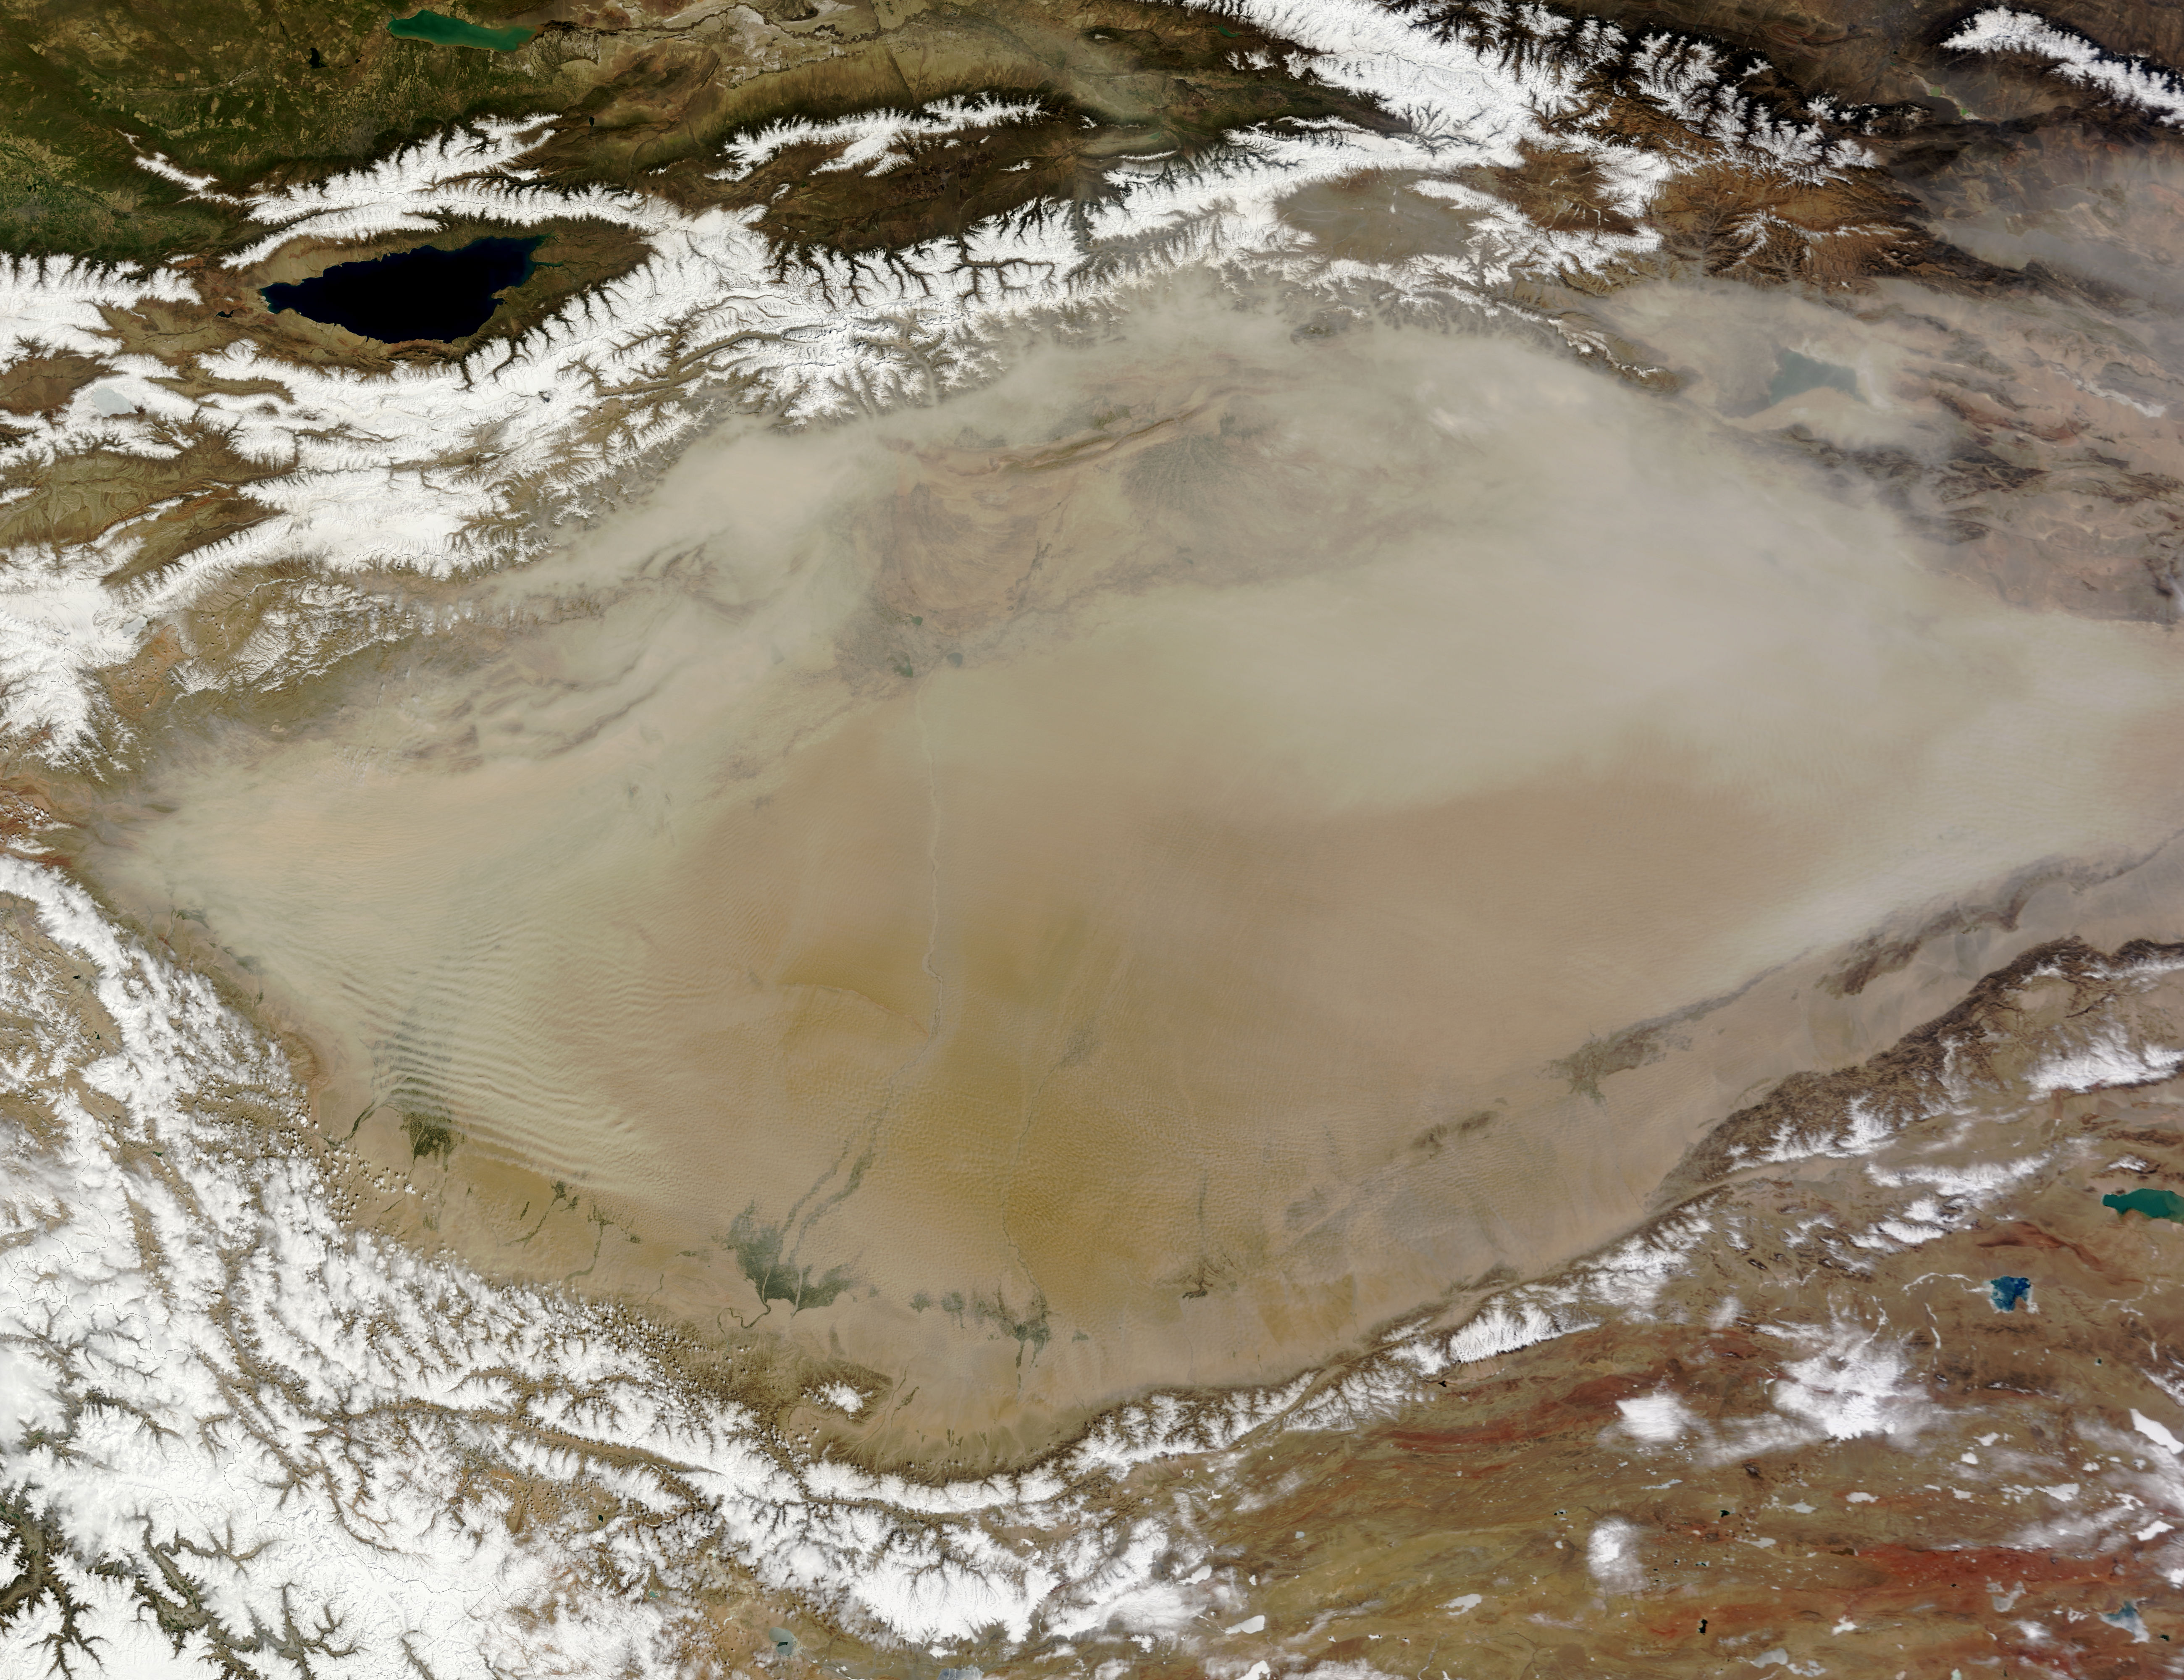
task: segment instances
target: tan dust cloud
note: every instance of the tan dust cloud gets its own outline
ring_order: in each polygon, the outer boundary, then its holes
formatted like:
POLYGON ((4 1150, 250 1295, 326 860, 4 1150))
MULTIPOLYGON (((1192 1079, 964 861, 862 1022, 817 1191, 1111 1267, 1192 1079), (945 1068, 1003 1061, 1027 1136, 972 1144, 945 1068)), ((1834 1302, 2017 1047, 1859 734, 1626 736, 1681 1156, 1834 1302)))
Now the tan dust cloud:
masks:
POLYGON ((1289 1370, 1496 1268, 1543 1269, 1627 1227, 1695 1132, 1766 1078, 1854 1049, 1929 994, 1886 987, 1885 1021, 1809 987, 1826 954, 1884 921, 2051 857, 2146 849, 2184 825, 2184 677, 2161 631, 2016 612, 1929 567, 1891 519, 1694 410, 1510 343, 1411 331, 1293 342, 1278 322, 1181 298, 1145 310, 1105 344, 1037 353, 994 389, 933 409, 800 438, 742 432, 694 453, 651 496, 534 571, 480 586, 482 603, 560 609, 456 676, 446 660, 359 676, 311 729, 175 743, 89 853, 89 873, 146 921, 191 914, 324 1052, 326 1114, 343 1126, 367 1102, 454 1126, 481 1169, 497 1154, 574 1182, 697 1263, 650 1290, 654 1306, 702 1326, 769 1321, 899 1385, 874 1451, 1038 1437, 1087 1407, 1148 1382, 1221 1382, 1289 1370), (1594 1039, 1713 1002, 1657 1037, 1682 1055, 1553 1069, 1594 1039))

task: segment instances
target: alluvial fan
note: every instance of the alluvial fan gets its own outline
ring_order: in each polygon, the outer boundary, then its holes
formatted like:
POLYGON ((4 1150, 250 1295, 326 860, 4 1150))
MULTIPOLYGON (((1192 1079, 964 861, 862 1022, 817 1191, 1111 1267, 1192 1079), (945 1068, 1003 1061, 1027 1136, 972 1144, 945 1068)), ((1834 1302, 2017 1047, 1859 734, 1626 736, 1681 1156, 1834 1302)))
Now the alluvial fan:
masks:
POLYGON ((2184 1675, 2184 1368, 2171 1306, 2184 1248, 2184 686, 2176 643, 2184 524, 2184 39, 2161 10, 1323 0, 906 0, 163 15, 75 0, 12 26, 0 202, 0 1672, 63 1676, 1383 1677, 2184 1675))

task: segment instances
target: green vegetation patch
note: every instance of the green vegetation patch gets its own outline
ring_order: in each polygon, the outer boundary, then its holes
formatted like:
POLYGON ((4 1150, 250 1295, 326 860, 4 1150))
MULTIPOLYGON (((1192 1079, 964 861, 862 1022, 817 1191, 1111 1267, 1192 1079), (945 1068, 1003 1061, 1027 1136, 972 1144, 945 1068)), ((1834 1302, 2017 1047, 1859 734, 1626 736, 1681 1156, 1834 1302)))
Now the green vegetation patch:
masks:
POLYGON ((515 59, 498 53, 437 52, 389 36, 387 8, 366 0, 332 0, 311 8, 250 8, 211 0, 165 0, 153 7, 120 0, 0 0, 0 251, 147 263, 181 253, 211 253, 254 232, 241 205, 148 171, 139 158, 155 153, 229 189, 321 177, 476 115, 518 116, 557 108, 567 95, 553 80, 560 49, 541 42, 515 59))
MULTIPOLYGON (((0 0, 0 253, 67 255, 141 264, 188 254, 213 259, 265 233, 241 194, 320 178, 477 117, 546 118, 546 136, 526 164, 554 185, 603 184, 660 196, 688 210, 758 209, 767 240, 784 254, 820 248, 855 255, 950 237, 994 216, 1060 214, 1123 190, 1115 167, 1125 158, 1217 167, 1234 133, 1276 122, 1337 119, 1377 130, 1403 125, 1371 103, 1274 68, 1291 58, 1287 43, 1245 23, 1141 0, 992 0, 910 7, 890 25, 855 8, 812 30, 772 25, 755 41, 717 29, 663 33, 611 13, 611 25, 521 23, 529 0, 463 0, 478 22, 424 8, 398 18, 369 0, 256 10, 209 0, 0 0), (986 94, 1037 105, 1039 116, 948 136, 907 136, 877 171, 822 170, 844 150, 840 142, 792 147, 744 180, 720 179, 723 142, 789 118, 827 119, 986 94), (143 166, 153 154, 214 184, 200 192, 143 166)), ((808 19, 801 0, 759 7, 808 19)))
POLYGON ((510 52, 524 45, 539 31, 519 26, 491 29, 428 9, 421 9, 410 17, 390 19, 387 26, 388 34, 399 38, 419 40, 441 45, 482 48, 496 52, 510 52))
POLYGON ((452 1154, 460 1136, 453 1125, 444 1115, 413 1112, 405 1115, 403 1126, 414 1159, 445 1158, 452 1154))
POLYGON ((738 1268, 767 1307, 777 1300, 788 1305, 792 1312, 829 1305, 856 1281, 850 1268, 838 1264, 822 1273, 796 1260, 784 1225, 761 1222, 753 1205, 737 1215, 723 1241, 736 1257, 738 1268))

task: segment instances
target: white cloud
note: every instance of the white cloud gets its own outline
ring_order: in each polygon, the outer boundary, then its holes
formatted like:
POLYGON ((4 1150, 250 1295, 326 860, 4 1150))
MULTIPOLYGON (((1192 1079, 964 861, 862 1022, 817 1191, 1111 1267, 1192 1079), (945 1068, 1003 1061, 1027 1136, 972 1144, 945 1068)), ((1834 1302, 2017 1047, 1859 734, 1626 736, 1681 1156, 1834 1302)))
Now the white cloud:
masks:
POLYGON ((1616 1403, 1624 1420, 1623 1427, 1635 1438, 1648 1444, 1663 1444, 1674 1442, 1694 1426, 1695 1418, 1679 1397, 1665 1391, 1616 1403))
POLYGON ((1644 1570, 1638 1556, 1640 1532, 1635 1524, 1618 1517, 1608 1517, 1597 1523, 1588 1536, 1585 1547, 1587 1567, 1596 1582, 1608 1594, 1622 1594, 1637 1591, 1644 1582, 1644 1570))
POLYGON ((1908 1436, 1928 1424, 1936 1410, 1913 1373, 1901 1345, 1880 1332, 1841 1323, 1830 1330, 1788 1332, 1825 1343, 1820 1351, 1785 1366, 1785 1377, 1773 1387, 1772 1400, 1778 1411, 1832 1439, 1848 1439, 1867 1435, 1908 1436))

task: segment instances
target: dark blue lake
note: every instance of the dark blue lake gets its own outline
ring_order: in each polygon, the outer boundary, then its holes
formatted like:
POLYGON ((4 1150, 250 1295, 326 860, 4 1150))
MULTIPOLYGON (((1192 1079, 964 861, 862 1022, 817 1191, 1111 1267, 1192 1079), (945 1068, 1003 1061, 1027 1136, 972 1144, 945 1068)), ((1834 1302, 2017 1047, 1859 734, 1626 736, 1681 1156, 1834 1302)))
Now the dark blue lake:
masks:
POLYGON ((431 245, 363 261, 337 264, 309 281, 267 286, 259 292, 268 308, 276 313, 292 309, 313 320, 343 326, 362 336, 387 342, 425 340, 451 342, 482 328, 499 306, 500 292, 521 283, 533 270, 532 253, 543 238, 484 237, 451 250, 431 245))

